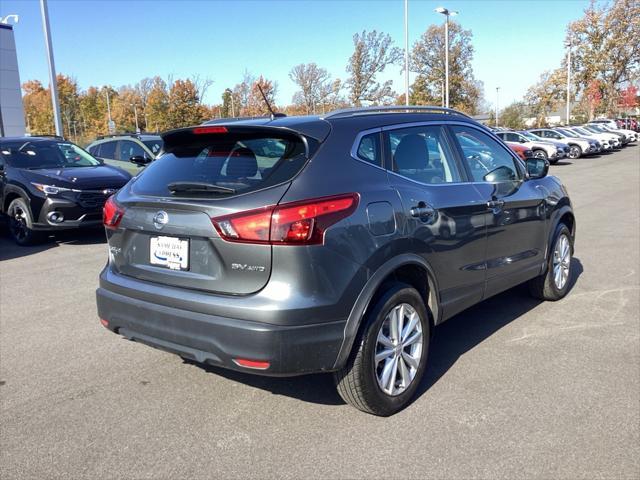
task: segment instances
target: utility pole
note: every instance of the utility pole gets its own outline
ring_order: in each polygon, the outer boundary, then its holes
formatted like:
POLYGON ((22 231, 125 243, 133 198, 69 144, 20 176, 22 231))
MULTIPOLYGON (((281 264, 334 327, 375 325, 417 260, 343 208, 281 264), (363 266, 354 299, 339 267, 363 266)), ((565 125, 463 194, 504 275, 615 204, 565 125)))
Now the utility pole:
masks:
POLYGON ((496 87, 496 98, 495 117, 496 127, 500 126, 499 125, 499 94, 500 86, 496 87))
POLYGON ((409 107, 409 54, 408 50, 409 46, 408 37, 408 0, 405 0, 404 5, 404 30, 405 50, 404 54, 405 66, 405 105, 409 107))
POLYGON ((566 45, 568 49, 567 54, 567 76, 566 109, 566 125, 569 126, 570 124, 570 113, 571 109, 570 105, 571 99, 570 94, 571 96, 571 60, 572 42, 570 37, 569 41, 566 45))
POLYGON ((47 0, 40 0, 41 13, 44 33, 46 50, 48 58, 51 96, 52 102, 56 135, 63 136, 63 129, 58 98, 57 81, 53 53, 50 28, 48 12, 47 0))

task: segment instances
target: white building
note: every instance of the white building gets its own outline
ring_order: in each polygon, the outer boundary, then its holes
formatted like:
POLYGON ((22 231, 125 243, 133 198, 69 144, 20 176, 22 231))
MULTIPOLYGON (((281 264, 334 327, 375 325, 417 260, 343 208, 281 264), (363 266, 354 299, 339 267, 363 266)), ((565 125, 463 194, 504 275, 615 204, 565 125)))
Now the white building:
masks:
POLYGON ((0 23, 0 136, 21 136, 25 135, 25 118, 21 92, 21 85, 19 75, 14 34, 12 25, 0 23))

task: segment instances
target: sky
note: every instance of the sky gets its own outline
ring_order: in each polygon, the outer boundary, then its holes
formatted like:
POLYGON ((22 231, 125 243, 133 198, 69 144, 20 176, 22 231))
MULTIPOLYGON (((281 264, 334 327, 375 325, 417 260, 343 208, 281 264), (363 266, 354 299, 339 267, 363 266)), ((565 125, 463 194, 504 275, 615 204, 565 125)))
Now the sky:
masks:
MULTIPOLYGON (((390 34, 398 47, 404 47, 404 0, 331 0, 228 1, 110 0, 48 0, 56 72, 73 76, 83 90, 90 86, 134 84, 143 78, 155 76, 181 78, 196 76, 214 81, 204 99, 205 103, 219 103, 222 92, 240 82, 245 71, 277 81, 276 104, 289 104, 297 87, 287 76, 292 67, 300 63, 314 62, 329 71, 333 78, 347 78, 345 67, 353 49, 352 35, 356 32, 375 29, 390 34)), ((455 19, 472 32, 475 51, 473 67, 476 78, 484 83, 486 100, 493 105, 496 100, 496 87, 500 87, 499 107, 520 99, 544 71, 558 67, 564 55, 563 41, 567 24, 581 17, 589 2, 585 0, 422 1, 409 0, 409 48, 431 24, 443 22, 444 17, 433 10, 440 5, 460 12, 455 19)), ((39 0, 0 0, 0 16, 19 14, 19 22, 14 28, 21 81, 37 79, 48 85, 48 70, 39 0)), ((404 79, 400 66, 390 66, 379 79, 391 79, 398 94, 404 92, 404 79)))

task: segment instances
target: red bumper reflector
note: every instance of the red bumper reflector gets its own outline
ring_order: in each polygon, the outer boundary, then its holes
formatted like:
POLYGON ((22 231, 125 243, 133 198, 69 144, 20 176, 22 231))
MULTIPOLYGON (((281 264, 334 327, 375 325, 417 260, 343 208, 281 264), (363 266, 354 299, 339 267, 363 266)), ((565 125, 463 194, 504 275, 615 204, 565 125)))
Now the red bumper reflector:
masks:
POLYGON ((109 323, 108 321, 104 319, 100 319, 100 323, 105 327, 108 327, 109 323))
POLYGON ((269 368, 271 362, 245 359, 233 359, 234 363, 240 366, 247 368, 263 370, 269 368))
POLYGON ((193 133, 196 134, 207 134, 226 133, 228 132, 227 128, 222 126, 210 126, 206 127, 197 127, 193 129, 193 133))

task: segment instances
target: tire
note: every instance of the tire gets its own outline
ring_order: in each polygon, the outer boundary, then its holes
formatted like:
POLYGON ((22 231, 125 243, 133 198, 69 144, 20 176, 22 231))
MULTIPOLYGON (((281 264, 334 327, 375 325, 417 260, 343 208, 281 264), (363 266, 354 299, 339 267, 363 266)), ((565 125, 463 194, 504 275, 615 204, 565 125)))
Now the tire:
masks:
POLYGON ((551 246, 546 270, 543 274, 529 281, 529 285, 530 293, 536 298, 547 301, 556 301, 562 299, 568 292, 571 282, 571 260, 574 249, 571 234, 566 224, 560 223, 556 228, 551 246), (562 253, 566 251, 566 256, 562 253))
POLYGON ((541 149, 536 149, 538 150, 534 150, 534 158, 541 158, 545 160, 548 160, 548 157, 547 152, 541 149))
POLYGON ((9 232, 14 241, 19 245, 25 246, 37 244, 43 240, 43 233, 33 230, 33 220, 30 208, 25 200, 21 198, 15 198, 10 204, 7 210, 9 232))
POLYGON ((419 293, 408 285, 399 282, 390 287, 375 303, 363 321, 363 325, 355 342, 350 356, 345 366, 334 374, 337 391, 345 402, 364 412, 380 416, 389 416, 401 410, 409 404, 421 382, 426 368, 429 349, 430 331, 429 311, 419 293), (393 313, 402 313, 405 330, 414 322, 415 327, 406 332, 404 347, 397 344, 394 338, 393 313), (380 383, 390 386, 389 391, 384 391, 380 383), (410 344, 405 343, 419 336, 421 338, 410 344))
POLYGON ((582 155, 582 150, 580 146, 578 145, 571 145, 570 147, 570 151, 568 157, 568 158, 572 159, 576 159, 581 157, 582 155))

